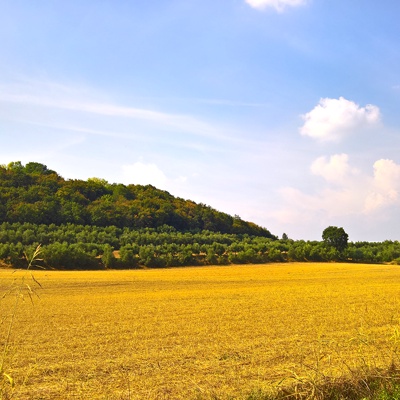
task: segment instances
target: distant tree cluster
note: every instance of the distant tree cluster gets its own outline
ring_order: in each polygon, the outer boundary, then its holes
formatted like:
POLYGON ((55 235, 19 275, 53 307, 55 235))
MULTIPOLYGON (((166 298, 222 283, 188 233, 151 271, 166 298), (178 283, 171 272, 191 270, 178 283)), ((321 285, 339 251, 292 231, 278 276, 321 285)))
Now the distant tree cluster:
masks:
POLYGON ((40 244, 42 248, 41 256, 43 260, 42 266, 47 267, 65 269, 133 268, 141 266, 150 267, 168 267, 175 266, 267 262, 284 260, 281 247, 275 239, 244 234, 227 234, 209 231, 191 232, 180 232, 170 226, 165 225, 158 228, 144 228, 137 230, 113 226, 105 227, 72 224, 58 225, 38 225, 30 223, 6 223, 0 224, 0 259, 5 265, 24 266, 24 252, 31 253, 40 244))
POLYGON ((301 261, 319 262, 328 261, 337 261, 375 263, 387 262, 400 263, 400 243, 389 241, 378 243, 362 242, 350 243, 343 249, 336 248, 334 244, 327 241, 295 241, 288 238, 280 240, 245 234, 227 234, 209 231, 189 232, 180 232, 170 226, 165 225, 158 228, 144 228, 140 229, 120 228, 114 226, 102 227, 72 224, 50 225, 27 223, 0 223, 0 264, 23 268, 26 264, 24 253, 31 254, 38 245, 42 245, 41 266, 60 269, 94 269, 117 268, 137 268, 142 267, 157 268, 196 265, 217 265, 301 261))

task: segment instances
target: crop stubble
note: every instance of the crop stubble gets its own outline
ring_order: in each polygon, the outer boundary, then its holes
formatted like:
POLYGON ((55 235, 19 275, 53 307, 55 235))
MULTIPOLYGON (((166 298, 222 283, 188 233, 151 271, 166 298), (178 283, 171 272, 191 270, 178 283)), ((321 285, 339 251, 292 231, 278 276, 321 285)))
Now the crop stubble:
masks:
MULTIPOLYGON (((40 299, 21 303, 13 331, 10 370, 18 385, 27 378, 25 386, 18 389, 18 399, 171 399, 240 397, 253 389, 263 389, 295 372, 299 374, 324 373, 337 376, 365 364, 385 364, 395 353, 396 343, 392 336, 400 321, 400 267, 380 265, 294 263, 278 264, 150 270, 78 272, 36 271, 35 278, 44 286, 39 291, 40 299)), ((0 270, 0 284, 3 292, 19 273, 0 270)), ((9 296, 1 301, 0 309, 3 316, 13 298, 9 296)), ((5 320, 0 327, 2 335, 6 325, 5 320)))

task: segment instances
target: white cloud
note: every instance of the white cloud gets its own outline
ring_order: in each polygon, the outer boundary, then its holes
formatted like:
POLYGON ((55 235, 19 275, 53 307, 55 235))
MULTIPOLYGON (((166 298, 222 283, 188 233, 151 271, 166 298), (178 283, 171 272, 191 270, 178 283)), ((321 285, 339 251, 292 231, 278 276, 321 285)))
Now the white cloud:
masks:
POLYGON ((295 231, 299 225, 305 228, 319 224, 319 230, 330 224, 334 224, 338 221, 350 221, 357 226, 365 223, 365 221, 390 220, 393 206, 400 207, 400 165, 392 160, 386 159, 377 160, 373 165, 373 173, 366 171, 361 171, 351 165, 347 154, 337 154, 330 157, 320 157, 311 164, 311 173, 324 178, 324 183, 319 185, 317 191, 311 193, 292 187, 284 187, 279 189, 283 206, 276 210, 271 215, 279 224, 289 226, 289 230, 291 225, 295 231))
POLYGON ((275 8, 278 12, 283 12, 286 7, 291 6, 293 7, 298 6, 305 5, 307 1, 308 0, 245 0, 247 4, 256 9, 262 10, 268 8, 266 7, 271 7, 275 8))
POLYGON ((326 181, 339 184, 343 184, 351 178, 357 175, 359 171, 356 169, 351 167, 348 162, 349 158, 347 154, 338 154, 330 156, 329 160, 324 156, 318 158, 312 163, 311 168, 311 172, 315 175, 322 176, 326 181))
POLYGON ((136 163, 122 166, 122 183, 127 184, 135 184, 146 185, 151 184, 159 189, 168 190, 175 189, 186 183, 188 177, 182 176, 178 176, 177 178, 173 179, 168 178, 164 172, 154 163, 146 163, 139 161, 136 163))
POLYGON ((142 162, 137 162, 130 165, 125 165, 122 167, 123 173, 123 182, 126 184, 136 184, 145 185, 150 184, 156 187, 161 189, 165 189, 167 184, 168 180, 166 176, 162 170, 155 164, 151 163, 146 164, 142 162))
POLYGON ((380 159, 374 163, 373 170, 374 168, 374 174, 370 190, 365 202, 364 210, 368 213, 369 212, 375 211, 384 207, 397 204, 400 205, 400 165, 396 164, 394 161, 386 159, 380 159))
POLYGON ((359 130, 376 125, 380 120, 380 111, 378 107, 370 104, 362 107, 353 102, 341 97, 338 99, 323 98, 315 108, 302 116, 305 123, 300 129, 300 134, 322 141, 338 141, 347 135, 359 130))

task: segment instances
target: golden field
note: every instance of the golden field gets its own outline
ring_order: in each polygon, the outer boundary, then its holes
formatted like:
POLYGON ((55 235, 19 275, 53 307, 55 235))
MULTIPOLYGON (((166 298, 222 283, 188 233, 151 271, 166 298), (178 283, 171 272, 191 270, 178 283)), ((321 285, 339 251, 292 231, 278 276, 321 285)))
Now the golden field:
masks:
MULTIPOLYGON (((388 265, 291 263, 279 264, 149 270, 79 272, 35 271, 33 276, 42 284, 41 289, 28 277, 26 281, 40 295, 31 302, 25 290, 24 301, 19 302, 12 331, 10 352, 5 361, 5 371, 15 379, 15 399, 209 399, 244 398, 252 391, 266 388, 296 374, 312 379, 316 374, 343 375, 356 368, 390 363, 391 357, 397 357, 396 347, 400 339, 400 267, 388 265)), ((10 293, 0 301, 1 322, 0 329, 0 342, 3 347, 16 295, 10 293)), ((23 271, 0 270, 0 289, 4 294, 12 284, 19 284, 23 271)))

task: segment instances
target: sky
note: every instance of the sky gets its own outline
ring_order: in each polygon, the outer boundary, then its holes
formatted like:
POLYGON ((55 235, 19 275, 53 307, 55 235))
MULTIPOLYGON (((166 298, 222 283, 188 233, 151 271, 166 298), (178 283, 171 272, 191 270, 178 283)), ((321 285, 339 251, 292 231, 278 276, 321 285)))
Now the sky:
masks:
POLYGON ((400 240, 400 23, 400 2, 389 0, 138 0, 0 0, 0 164, 6 165, 12 161, 43 163, 67 179, 103 178, 111 183, 151 184, 178 197, 195 201, 265 227, 280 238, 284 232, 292 239, 321 240, 322 231, 329 225, 343 227, 352 241, 400 240))

